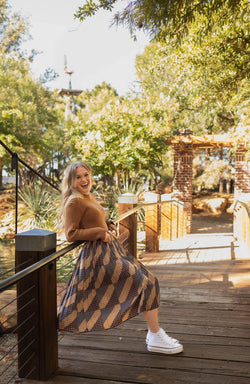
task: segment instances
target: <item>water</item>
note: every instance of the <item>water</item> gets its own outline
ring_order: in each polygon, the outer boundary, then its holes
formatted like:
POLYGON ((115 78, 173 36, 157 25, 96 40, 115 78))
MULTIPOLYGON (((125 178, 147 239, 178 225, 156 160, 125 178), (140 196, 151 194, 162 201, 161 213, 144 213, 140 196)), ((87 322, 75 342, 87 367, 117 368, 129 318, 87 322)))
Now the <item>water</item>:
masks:
POLYGON ((4 240, 0 241, 0 281, 1 281, 11 276, 15 273, 15 244, 14 240, 4 240))

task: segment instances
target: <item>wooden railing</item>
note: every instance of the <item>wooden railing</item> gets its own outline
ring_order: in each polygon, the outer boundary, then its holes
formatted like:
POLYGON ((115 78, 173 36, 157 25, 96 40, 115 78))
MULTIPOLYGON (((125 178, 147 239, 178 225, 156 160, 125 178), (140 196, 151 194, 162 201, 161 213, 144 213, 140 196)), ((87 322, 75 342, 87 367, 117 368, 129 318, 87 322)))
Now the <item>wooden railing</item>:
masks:
POLYGON ((119 218, 116 223, 119 223, 119 232, 121 241, 135 258, 137 254, 137 235, 140 231, 138 226, 141 222, 138 218, 138 213, 143 211, 144 221, 142 224, 145 232, 145 251, 150 252, 159 252, 159 240, 172 240, 184 236, 187 232, 187 214, 184 203, 175 199, 171 199, 171 195, 161 195, 153 193, 147 193, 145 196, 145 202, 138 205, 135 196, 127 194, 122 196, 119 205, 119 218))
POLYGON ((248 255, 249 258, 250 256, 250 210, 249 201, 248 203, 240 200, 236 200, 234 206, 234 236, 239 243, 240 247, 240 253, 248 255))
MULTIPOLYGON (((56 261, 83 243, 81 242, 73 243, 56 252, 56 233, 38 229, 16 234, 16 274, 0 283, 0 293, 16 284, 17 298, 17 325, 13 332, 17 334, 18 356, 18 377, 39 380, 47 380, 56 372, 58 363, 57 318, 57 276, 56 261)), ((157 195, 157 201, 136 204, 133 196, 126 195, 119 205, 121 214, 116 224, 119 224, 120 238, 126 248, 131 252, 133 256, 137 258, 137 241, 138 225, 137 218, 142 217, 138 213, 143 210, 145 219, 139 223, 142 230, 145 234, 145 249, 157 251, 159 247, 159 236, 170 239, 185 234, 185 210, 183 204, 175 200, 160 201, 157 195), (127 197, 131 198, 126 202, 127 197)), ((1 375, 6 369, 0 372, 0 383, 7 383, 1 375)))

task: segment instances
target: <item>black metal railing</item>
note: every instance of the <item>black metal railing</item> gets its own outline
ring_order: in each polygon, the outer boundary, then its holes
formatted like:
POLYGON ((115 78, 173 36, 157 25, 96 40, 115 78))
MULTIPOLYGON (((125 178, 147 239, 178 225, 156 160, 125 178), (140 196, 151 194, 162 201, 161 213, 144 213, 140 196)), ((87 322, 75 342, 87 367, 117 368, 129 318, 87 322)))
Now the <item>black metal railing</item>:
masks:
POLYGON ((60 192, 60 189, 49 180, 34 169, 32 167, 19 157, 17 153, 12 151, 2 140, 0 140, 0 144, 11 156, 11 171, 16 173, 15 174, 15 233, 17 233, 18 225, 18 200, 19 178, 19 163, 23 165, 31 172, 42 180, 56 190, 60 192))
POLYGON ((37 304, 35 298, 35 291, 37 283, 35 280, 33 284, 28 284, 28 287, 21 292, 17 292, 16 288, 20 282, 39 272, 47 266, 49 269, 53 262, 78 247, 83 242, 75 242, 44 258, 40 261, 25 268, 0 283, 0 299, 1 297, 1 292, 8 292, 10 300, 0 308, 1 329, 0 342, 0 382, 4 384, 14 383, 19 376, 19 372, 25 372, 25 378, 30 378, 35 371, 39 371, 39 364, 34 354, 36 349, 35 345, 38 341, 34 334, 37 321, 37 312, 33 309, 37 304), (24 328, 27 330, 18 338, 19 331, 24 328), (22 319, 20 313, 25 313, 22 319), (12 313, 8 316, 5 316, 8 312, 12 313), (22 302, 22 304, 18 306, 18 302, 22 302), (23 361, 19 365, 18 361, 23 361), (30 356, 26 357, 27 353, 30 356))

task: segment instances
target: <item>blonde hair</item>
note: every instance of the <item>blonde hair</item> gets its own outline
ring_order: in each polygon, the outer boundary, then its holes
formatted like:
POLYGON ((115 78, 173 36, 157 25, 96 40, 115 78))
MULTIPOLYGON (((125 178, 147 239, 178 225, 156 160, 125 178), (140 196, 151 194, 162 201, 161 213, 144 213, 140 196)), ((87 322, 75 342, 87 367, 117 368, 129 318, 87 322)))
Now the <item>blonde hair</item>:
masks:
POLYGON ((64 223, 65 209, 66 205, 69 200, 70 199, 74 197, 83 197, 75 188, 76 176, 76 172, 77 168, 82 167, 84 168, 91 173, 92 171, 90 166, 84 162, 80 161, 76 161, 67 166, 67 167, 64 172, 64 173, 61 185, 62 194, 61 203, 61 211, 59 217, 59 226, 60 230, 64 230, 64 223))

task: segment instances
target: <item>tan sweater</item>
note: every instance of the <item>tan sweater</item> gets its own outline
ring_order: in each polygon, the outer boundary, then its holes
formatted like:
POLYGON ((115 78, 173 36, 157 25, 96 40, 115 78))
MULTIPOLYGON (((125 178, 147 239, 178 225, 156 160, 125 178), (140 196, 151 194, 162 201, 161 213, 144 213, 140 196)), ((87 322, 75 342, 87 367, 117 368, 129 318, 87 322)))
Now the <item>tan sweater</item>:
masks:
POLYGON ((90 196, 78 197, 74 197, 70 199, 66 205, 65 210, 65 234, 68 242, 73 242, 79 240, 86 240, 95 241, 99 239, 103 240, 108 229, 105 220, 105 212, 103 208, 98 204, 93 196, 89 195, 90 196))

